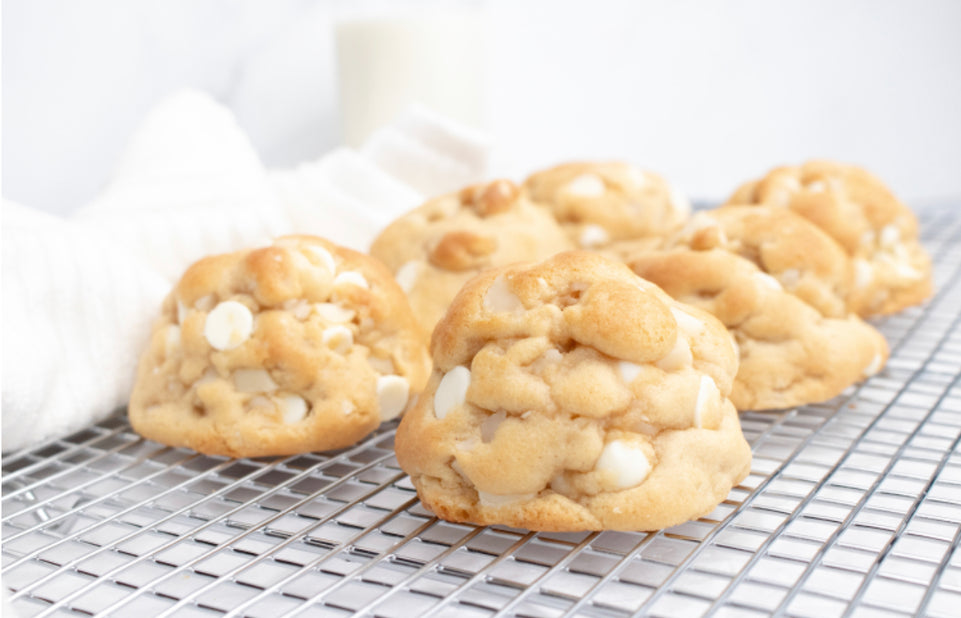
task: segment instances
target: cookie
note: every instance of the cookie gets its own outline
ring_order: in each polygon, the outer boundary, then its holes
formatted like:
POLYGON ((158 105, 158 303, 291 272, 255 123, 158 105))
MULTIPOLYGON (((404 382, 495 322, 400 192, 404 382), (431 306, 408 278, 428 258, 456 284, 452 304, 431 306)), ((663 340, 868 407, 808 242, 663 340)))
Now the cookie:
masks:
POLYGON ((862 316, 891 314, 924 301, 932 294, 931 261, 918 239, 918 222, 914 215, 879 179, 859 167, 827 161, 810 161, 799 166, 787 166, 774 169, 761 179, 744 184, 728 199, 728 204, 765 204, 787 208, 812 221, 840 244, 853 261, 854 275, 852 291, 848 299, 849 308, 862 316))
POLYGON ((665 248, 685 247, 697 250, 722 249, 736 254, 753 262, 762 272, 775 278, 784 289, 816 308, 822 315, 830 317, 845 317, 848 313, 847 302, 852 290, 852 263, 843 249, 829 236, 808 220, 788 210, 774 207, 734 206, 696 213, 680 232, 664 243, 665 248))
POLYGON ((572 247, 564 232, 549 214, 521 195, 518 186, 509 180, 496 180, 433 199, 391 223, 373 242, 369 253, 385 263, 407 294, 415 314, 428 333, 432 330, 464 283, 483 270, 516 262, 542 259, 572 247))
POLYGON ((690 213, 690 204, 682 194, 674 189, 660 176, 623 162, 601 162, 597 163, 566 163, 531 175, 523 184, 523 189, 532 201, 547 206, 565 229, 576 246, 587 249, 604 247, 615 241, 662 236, 674 230, 687 219, 690 213))
POLYGON ((589 252, 565 252, 537 264, 517 264, 487 271, 464 286, 435 330, 431 349, 435 369, 426 389, 398 428, 395 444, 398 461, 411 478, 424 505, 444 519, 481 524, 502 524, 535 530, 655 530, 709 513, 749 471, 751 455, 728 395, 738 365, 732 340, 723 326, 709 314, 678 303, 619 263, 589 252))
POLYGON ((191 266, 165 300, 149 344, 141 358, 129 408, 130 423, 141 436, 172 446, 187 446, 203 453, 241 457, 280 455, 339 448, 354 444, 384 421, 399 416, 425 384, 431 369, 424 337, 399 286, 383 265, 370 257, 310 236, 290 236, 277 239, 272 246, 204 258, 191 266))
POLYGON ((676 299, 713 314, 730 330, 737 343, 740 365, 730 398, 739 410, 780 409, 827 400, 841 393, 846 387, 878 372, 887 360, 888 348, 884 337, 874 328, 853 314, 840 317, 828 317, 784 288, 777 279, 762 271, 750 260, 720 249, 696 251, 685 247, 637 255, 628 264, 638 275, 655 283, 676 299))

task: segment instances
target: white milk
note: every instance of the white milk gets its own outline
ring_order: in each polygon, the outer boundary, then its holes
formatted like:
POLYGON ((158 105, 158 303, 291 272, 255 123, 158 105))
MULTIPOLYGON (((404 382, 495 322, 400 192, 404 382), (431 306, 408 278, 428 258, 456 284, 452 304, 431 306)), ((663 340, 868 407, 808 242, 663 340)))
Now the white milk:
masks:
POLYGON ((483 23, 481 10, 466 8, 462 10, 439 10, 394 16, 345 18, 336 25, 336 37, 341 113, 344 141, 348 146, 357 147, 376 129, 392 121, 408 105, 416 102, 453 119, 475 127, 482 126, 484 107, 483 92, 483 23))

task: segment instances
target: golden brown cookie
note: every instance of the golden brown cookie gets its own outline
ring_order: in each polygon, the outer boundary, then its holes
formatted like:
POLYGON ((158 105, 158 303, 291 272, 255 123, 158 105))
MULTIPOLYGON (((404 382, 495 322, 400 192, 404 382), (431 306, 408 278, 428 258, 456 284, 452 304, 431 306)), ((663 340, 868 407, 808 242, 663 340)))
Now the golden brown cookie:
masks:
POLYGON ((842 248, 829 236, 808 220, 788 210, 775 207, 731 206, 726 208, 697 212, 681 231, 665 242, 665 248, 685 247, 697 250, 722 249, 736 254, 751 261, 763 272, 773 277, 789 292, 797 296, 828 317, 845 317, 848 313, 847 302, 852 286, 852 263, 842 248))
POLYGON ((279 238, 272 246, 204 258, 190 267, 165 301, 148 347, 141 358, 129 408, 130 424, 143 436, 171 446, 187 446, 203 453, 243 457, 290 454, 343 447, 353 444, 386 420, 400 415, 426 382, 431 367, 422 334, 400 289, 384 266, 370 257, 308 235, 279 238))
POLYGON ((839 394, 848 386, 876 373, 883 367, 888 355, 886 340, 878 331, 854 315, 828 317, 786 290, 777 279, 763 272, 751 261, 721 249, 698 251, 678 247, 671 250, 641 254, 631 260, 628 265, 641 276, 659 285, 675 299, 709 312, 730 329, 738 345, 740 366, 730 398, 739 410, 785 408, 826 400, 839 394))
POLYGON ((484 272, 465 285, 436 329, 431 345, 435 371, 419 401, 402 420, 396 439, 397 460, 410 476, 424 505, 445 519, 483 524, 503 524, 537 530, 654 530, 709 513, 749 471, 751 456, 728 395, 737 366, 733 342, 724 327, 709 314, 678 303, 619 263, 587 252, 567 252, 537 264, 518 264, 484 272))
POLYGON ((599 162, 595 163, 566 163, 531 175, 523 184, 523 189, 533 202, 547 206, 565 229, 576 246, 587 249, 604 247, 615 241, 664 236, 675 229, 687 219, 690 213, 690 204, 682 194, 674 189, 660 176, 623 162, 599 162))
POLYGON ((453 298, 468 279, 486 269, 521 261, 544 259, 558 252, 572 248, 563 231, 549 214, 523 197, 515 184, 507 180, 497 180, 433 199, 391 223, 373 242, 370 252, 386 264, 407 294, 415 314, 429 334, 442 316, 453 298))
POLYGON ((881 181, 862 168, 828 161, 810 161, 799 166, 787 166, 774 169, 761 179, 744 184, 728 199, 728 204, 765 204, 787 208, 812 221, 840 244, 853 260, 854 276, 849 308, 862 316, 890 314, 924 301, 932 292, 930 258, 918 241, 918 222, 913 213, 891 193, 881 181))

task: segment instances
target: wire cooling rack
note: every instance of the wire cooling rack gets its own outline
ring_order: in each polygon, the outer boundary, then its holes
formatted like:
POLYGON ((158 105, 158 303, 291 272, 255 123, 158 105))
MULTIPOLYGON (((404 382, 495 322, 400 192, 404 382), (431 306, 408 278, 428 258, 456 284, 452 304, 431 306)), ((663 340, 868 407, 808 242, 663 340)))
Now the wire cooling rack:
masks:
POLYGON ((657 533, 536 533, 503 527, 478 527, 441 522, 424 509, 393 455, 394 424, 384 426, 360 445, 334 453, 242 460, 210 457, 141 440, 121 415, 71 436, 2 458, 2 577, 22 615, 205 616, 336 616, 356 614, 392 617, 463 616, 620 616, 636 613, 667 616, 784 614, 793 616, 900 615, 958 616, 961 611, 961 326, 961 216, 947 208, 923 212, 924 242, 934 258, 938 294, 930 303, 879 322, 893 349, 891 360, 880 374, 827 403, 780 412, 742 414, 742 425, 755 454, 750 476, 710 515, 657 533))

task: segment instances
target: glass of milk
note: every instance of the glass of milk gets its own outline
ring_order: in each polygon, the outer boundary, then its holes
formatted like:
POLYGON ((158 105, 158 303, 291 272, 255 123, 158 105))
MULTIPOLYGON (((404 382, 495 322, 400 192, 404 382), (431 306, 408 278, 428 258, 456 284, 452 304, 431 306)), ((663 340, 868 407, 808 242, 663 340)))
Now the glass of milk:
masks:
POLYGON ((417 103, 452 119, 477 128, 482 127, 484 111, 483 78, 485 60, 483 1, 479 0, 468 1, 394 0, 344 0, 338 7, 335 31, 340 109, 344 142, 350 147, 359 147, 374 130, 391 122, 410 104, 417 103))

